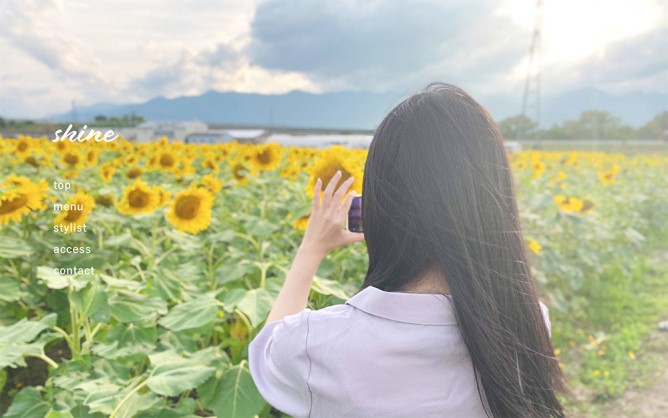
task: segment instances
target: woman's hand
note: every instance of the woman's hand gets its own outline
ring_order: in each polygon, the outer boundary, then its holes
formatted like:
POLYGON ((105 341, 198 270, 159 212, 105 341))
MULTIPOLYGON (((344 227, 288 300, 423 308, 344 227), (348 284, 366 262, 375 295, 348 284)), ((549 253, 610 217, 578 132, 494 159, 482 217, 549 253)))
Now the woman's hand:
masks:
POLYGON ((322 183, 319 178, 315 186, 312 210, 301 246, 324 257, 330 250, 342 245, 355 242, 360 242, 364 240, 364 234, 350 232, 344 229, 345 222, 355 193, 351 192, 346 196, 345 201, 341 203, 344 195, 352 184, 354 179, 350 177, 334 192, 335 187, 341 178, 341 172, 337 171, 328 184, 320 202, 322 183))

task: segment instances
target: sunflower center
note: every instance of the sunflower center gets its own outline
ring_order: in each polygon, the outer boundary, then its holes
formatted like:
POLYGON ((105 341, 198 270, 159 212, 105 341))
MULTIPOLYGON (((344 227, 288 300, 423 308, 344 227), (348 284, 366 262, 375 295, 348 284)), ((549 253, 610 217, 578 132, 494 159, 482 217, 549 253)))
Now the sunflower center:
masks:
POLYGON ((146 192, 139 190, 134 190, 129 193, 128 197, 129 205, 134 208, 143 208, 147 206, 149 201, 149 196, 146 192))
POLYGON ((25 206, 28 200, 26 196, 22 195, 9 200, 1 201, 0 204, 0 215, 1 215, 13 212, 25 206))
POLYGON ((89 162, 93 162, 95 157, 95 152, 93 151, 89 151, 87 155, 87 159, 89 162))
POLYGON ((272 160, 272 155, 270 150, 265 150, 259 153, 258 153, 256 157, 259 162, 263 164, 269 164, 272 160))
POLYGON ((170 155, 168 154, 162 154, 159 161, 160 165, 164 167, 171 167, 173 166, 175 162, 174 158, 170 155))
POLYGON ((65 217, 65 221, 72 222, 74 222, 81 218, 82 212, 82 211, 74 209, 69 209, 68 212, 67 216, 65 217))
POLYGON ((140 176, 141 174, 141 170, 137 168, 133 168, 129 170, 128 171, 126 174, 127 177, 131 179, 133 179, 140 176))
POLYGON ((244 167, 240 165, 236 165, 238 166, 235 166, 233 171, 233 175, 236 180, 241 180, 245 178, 246 177, 242 172, 244 169, 244 167))
POLYGON ((72 165, 74 165, 78 163, 79 161, 79 159, 77 155, 73 154, 66 154, 64 158, 64 160, 67 164, 72 165))
POLYGON ((18 151, 22 152, 26 150, 28 147, 28 143, 24 142, 19 142, 17 145, 17 147, 18 151))
POLYGON ((39 165, 38 161, 32 156, 30 156, 24 161, 28 164, 34 167, 38 167, 39 165))
POLYGON ((189 220, 194 219, 198 212, 200 205, 200 199, 194 196, 186 196, 178 200, 176 204, 175 211, 177 216, 182 219, 189 220))
POLYGON ((321 172, 319 177, 321 178, 322 182, 322 186, 323 190, 329 183, 338 170, 340 170, 342 175, 338 182, 335 186, 335 190, 337 190, 340 184, 344 182, 353 175, 351 174, 341 167, 329 167, 321 172))

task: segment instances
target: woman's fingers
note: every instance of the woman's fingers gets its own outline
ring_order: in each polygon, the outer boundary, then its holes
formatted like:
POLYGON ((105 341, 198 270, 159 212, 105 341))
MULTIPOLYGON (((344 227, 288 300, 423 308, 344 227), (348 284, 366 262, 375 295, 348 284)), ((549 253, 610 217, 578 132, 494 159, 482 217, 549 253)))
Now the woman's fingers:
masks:
POLYGON ((355 191, 351 192, 347 195, 345 200, 339 209, 338 215, 341 219, 342 222, 344 222, 348 215, 348 213, 351 207, 353 199, 355 196, 355 191))
POLYGON ((364 233, 359 233, 346 231, 344 234, 346 242, 346 243, 363 242, 365 239, 364 233))
POLYGON ((339 180, 342 175, 340 169, 332 177, 326 187, 324 194, 322 204, 322 206, 326 211, 329 207, 330 203, 332 199, 332 195, 333 191, 339 180))
POLYGON ((316 182, 314 190, 313 203, 313 212, 314 212, 320 209, 321 204, 320 200, 321 198, 321 194, 322 182, 320 178, 318 178, 316 182))
POLYGON ((332 209, 336 212, 338 212, 345 194, 352 184, 354 179, 350 176, 338 189, 333 197, 332 204, 333 208, 332 209))

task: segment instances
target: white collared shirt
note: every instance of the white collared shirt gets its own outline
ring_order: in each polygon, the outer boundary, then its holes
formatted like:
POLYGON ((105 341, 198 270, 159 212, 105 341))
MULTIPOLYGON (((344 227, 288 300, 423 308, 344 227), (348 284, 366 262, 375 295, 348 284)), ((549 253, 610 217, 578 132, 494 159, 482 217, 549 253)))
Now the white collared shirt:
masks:
MULTIPOLYGON (((369 285, 344 303, 317 310, 307 309, 265 325, 249 345, 249 366, 251 375, 259 391, 270 404, 287 414, 298 417, 487 417, 477 390, 472 362, 457 325, 450 295, 389 292, 369 285)), ((547 307, 541 302, 541 307, 550 335, 551 326, 547 307)))

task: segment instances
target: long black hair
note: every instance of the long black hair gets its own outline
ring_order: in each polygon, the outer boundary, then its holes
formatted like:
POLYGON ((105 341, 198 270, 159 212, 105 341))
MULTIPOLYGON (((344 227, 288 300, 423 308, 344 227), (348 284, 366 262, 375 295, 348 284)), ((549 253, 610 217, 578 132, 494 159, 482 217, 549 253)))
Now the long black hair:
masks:
POLYGON ((457 320, 475 370, 479 373, 487 403, 483 399, 477 374, 478 393, 494 417, 563 417, 565 412, 558 396, 567 392, 542 313, 531 275, 526 243, 523 238, 516 200, 514 181, 500 131, 487 111, 463 90, 448 84, 434 83, 400 103, 388 114, 375 131, 365 165, 362 198, 362 221, 369 258, 369 266, 362 288, 373 286, 386 291, 401 291, 417 278, 434 269, 442 271, 452 296, 457 320))

